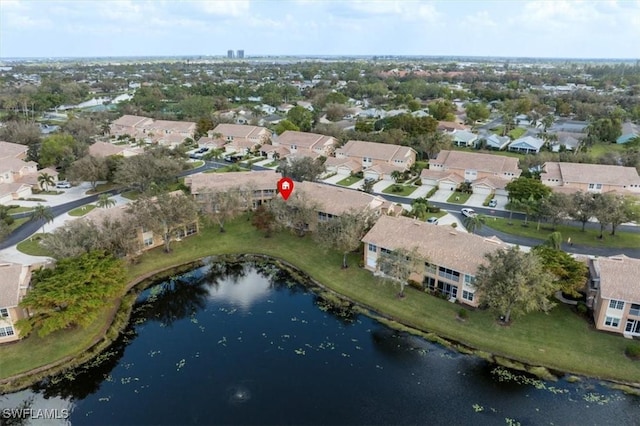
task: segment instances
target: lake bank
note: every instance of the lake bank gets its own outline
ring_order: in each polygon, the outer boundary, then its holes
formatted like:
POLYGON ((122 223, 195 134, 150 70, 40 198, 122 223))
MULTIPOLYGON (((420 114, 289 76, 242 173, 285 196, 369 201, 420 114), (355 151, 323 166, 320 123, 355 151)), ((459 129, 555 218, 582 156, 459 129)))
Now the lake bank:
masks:
MULTIPOLYGON (((509 327, 498 326, 493 314, 487 311, 469 310, 469 317, 463 323, 457 319, 459 306, 407 287, 407 297, 400 299, 396 298, 397 288, 380 282, 368 271, 356 266, 361 260, 361 254, 349 255, 350 268, 340 269, 342 254, 333 251, 321 252, 309 237, 300 238, 286 233, 280 233, 266 239, 254 230, 244 217, 229 223, 224 234, 212 228, 204 228, 201 235, 191 237, 175 244, 173 252, 168 255, 159 250, 144 253, 139 263, 129 266, 129 277, 133 283, 136 277, 149 277, 156 271, 179 266, 210 256, 235 256, 239 253, 253 252, 257 255, 280 259, 332 292, 408 327, 453 341, 484 354, 518 362, 524 365, 543 366, 551 370, 621 382, 631 385, 640 383, 640 363, 634 362, 623 356, 627 341, 621 337, 594 331, 585 320, 564 306, 558 306, 548 314, 536 313, 519 318, 509 327)), ((7 348, 0 348, 0 357, 5 352, 7 348)))

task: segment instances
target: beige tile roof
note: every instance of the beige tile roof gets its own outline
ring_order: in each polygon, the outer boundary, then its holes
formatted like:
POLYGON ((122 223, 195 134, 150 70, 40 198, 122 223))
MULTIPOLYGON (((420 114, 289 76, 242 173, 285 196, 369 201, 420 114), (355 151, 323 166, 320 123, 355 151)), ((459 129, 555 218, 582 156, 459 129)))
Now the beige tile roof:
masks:
POLYGON ((32 161, 26 162, 22 160, 15 158, 0 159, 0 173, 10 172, 13 173, 17 173, 24 172, 24 169, 28 167, 33 168, 37 168, 37 163, 32 161))
POLYGON ((221 134, 225 137, 252 138, 259 138, 261 133, 267 135, 270 133, 265 127, 246 125, 232 124, 228 124, 224 123, 218 125, 210 133, 212 134, 217 133, 221 134))
POLYGON ((351 210, 356 211, 363 211, 367 208, 374 210, 381 209, 385 201, 380 197, 369 194, 363 192, 324 184, 309 182, 295 182, 294 187, 294 193, 305 193, 308 199, 312 200, 319 204, 319 210, 326 213, 338 216, 351 210))
POLYGON ((20 287, 25 287, 29 284, 27 281, 31 275, 28 272, 28 266, 14 263, 0 262, 0 308, 14 307, 18 305, 20 298, 20 287))
POLYGON ((259 143, 255 141, 243 138, 234 138, 234 140, 228 143, 226 146, 231 148, 238 149, 251 149, 258 145, 259 143))
POLYGON ((121 220, 129 217, 129 213, 127 211, 130 206, 126 205, 117 206, 108 208, 95 208, 88 213, 83 216, 83 219, 90 221, 97 225, 100 224, 107 218, 111 220, 121 220))
POLYGON ((404 167, 396 166, 392 164, 386 163, 381 163, 376 165, 375 165, 367 169, 367 171, 372 171, 381 174, 385 174, 389 175, 395 171, 403 172, 405 169, 404 167))
POLYGON ((216 173, 199 173, 185 177, 185 185, 191 188, 191 194, 205 193, 220 190, 226 190, 237 187, 250 186, 257 190, 277 189, 277 182, 282 178, 282 174, 269 170, 264 171, 240 172, 216 173))
POLYGON ((361 241, 392 250, 403 248, 410 250, 415 247, 421 255, 429 262, 465 273, 475 275, 478 266, 486 261, 485 254, 508 246, 495 237, 487 238, 456 230, 449 226, 434 225, 404 217, 381 216, 373 227, 361 241))
POLYGON ((145 127, 153 131, 154 130, 185 133, 189 133, 194 131, 196 127, 196 122, 180 121, 158 120, 154 120, 153 122, 145 127))
POLYGON ((353 172, 357 172, 362 170, 362 164, 351 159, 347 158, 328 157, 325 163, 325 167, 345 167, 353 172))
POLYGON ((546 162, 543 166, 545 171, 541 175, 542 182, 549 178, 559 178, 560 182, 569 183, 599 183, 607 185, 621 186, 625 186, 633 184, 640 185, 640 176, 635 168, 611 165, 558 162, 546 162))
POLYGON ((19 191, 24 188, 30 187, 32 186, 21 182, 15 182, 11 183, 0 183, 0 199, 8 195, 11 195, 19 191))
POLYGON ((106 142, 99 142, 99 141, 89 146, 89 155, 96 157, 106 157, 114 155, 121 155, 127 146, 122 145, 122 146, 106 142))
POLYGON ((449 131, 458 130, 470 130, 470 127, 460 123, 454 122, 444 121, 440 121, 438 125, 438 130, 445 130, 449 131))
POLYGON ((350 140, 342 147, 337 150, 337 153, 350 157, 360 158, 367 157, 377 160, 391 162, 394 160, 401 160, 406 161, 416 153, 412 148, 404 146, 389 144, 354 140, 350 140))
POLYGON ((113 126, 114 125, 126 127, 134 127, 142 125, 146 122, 152 121, 152 119, 147 117, 138 116, 132 115, 125 115, 112 122, 113 126))
POLYGON ((319 134, 294 131, 285 131, 274 140, 274 145, 281 145, 288 146, 295 145, 299 148, 314 149, 330 148, 336 144, 336 139, 332 137, 319 134))
POLYGON ((220 138, 202 137, 198 140, 198 145, 200 146, 204 146, 217 148, 221 148, 228 142, 225 140, 220 138))
POLYGON ((599 257, 593 260, 594 264, 600 270, 600 286, 601 296, 605 299, 613 299, 636 303, 640 304, 640 259, 632 258, 622 255, 611 257, 599 257))
POLYGON ((502 190, 505 189, 506 185, 509 181, 509 180, 499 178, 499 177, 490 176, 476 180, 472 182, 472 186, 483 185, 490 187, 494 190, 498 189, 502 190))
POLYGON ((442 165, 446 168, 464 170, 470 169, 482 172, 501 175, 506 172, 514 173, 516 177, 520 175, 521 171, 518 166, 518 158, 497 155, 447 150, 441 150, 436 158, 428 162, 433 165, 442 165))
POLYGON ((0 141, 0 159, 11 158, 17 158, 27 153, 28 149, 28 146, 4 141, 0 141))
POLYGON ((458 174, 454 172, 446 170, 439 170, 423 169, 420 175, 421 179, 434 179, 439 182, 448 179, 454 182, 460 183, 464 181, 464 178, 458 174))
POLYGON ((37 171, 37 172, 24 175, 15 180, 17 182, 29 185, 38 187, 39 189, 40 184, 38 181, 39 176, 44 173, 51 175, 55 179, 59 176, 59 172, 52 168, 46 168, 37 171))

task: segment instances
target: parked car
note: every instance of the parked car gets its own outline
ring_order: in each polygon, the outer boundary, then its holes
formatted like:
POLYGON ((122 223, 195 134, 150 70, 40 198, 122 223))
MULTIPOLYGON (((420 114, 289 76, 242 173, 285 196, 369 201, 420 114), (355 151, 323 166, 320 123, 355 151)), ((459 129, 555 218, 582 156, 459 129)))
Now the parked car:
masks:
POLYGON ((473 209, 469 208, 463 208, 461 211, 462 215, 466 217, 472 217, 476 215, 477 214, 473 209))
POLYGON ((430 217, 427 219, 427 223, 437 224, 438 218, 436 217, 430 217))
POLYGON ((72 185, 67 181, 60 181, 56 183, 56 188, 65 188, 67 189, 72 187, 72 185))
POLYGON ((491 199, 488 205, 490 206, 488 207, 496 207, 497 205, 497 201, 496 199, 492 199, 492 201, 491 199))

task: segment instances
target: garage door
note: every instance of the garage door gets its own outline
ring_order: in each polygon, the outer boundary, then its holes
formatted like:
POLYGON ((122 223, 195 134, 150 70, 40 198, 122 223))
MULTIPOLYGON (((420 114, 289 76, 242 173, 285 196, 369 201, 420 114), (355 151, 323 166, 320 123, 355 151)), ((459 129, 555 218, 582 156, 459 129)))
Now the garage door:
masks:
POLYGON ((476 194, 480 194, 487 195, 491 193, 492 191, 491 189, 485 186, 473 186, 473 193, 476 194))
POLYGON ((376 180, 380 179, 380 177, 378 173, 369 171, 365 171, 364 173, 364 177, 367 178, 376 180))

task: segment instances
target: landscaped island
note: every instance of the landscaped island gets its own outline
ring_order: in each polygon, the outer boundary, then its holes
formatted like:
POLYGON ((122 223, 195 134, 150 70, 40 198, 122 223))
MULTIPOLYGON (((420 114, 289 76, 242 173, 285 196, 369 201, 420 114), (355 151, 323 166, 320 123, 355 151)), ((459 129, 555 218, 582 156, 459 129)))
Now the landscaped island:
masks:
MULTIPOLYGON (((396 298, 397 289, 373 277, 370 272, 355 266, 341 270, 342 254, 334 250, 321 251, 309 236, 301 238, 286 232, 279 232, 268 238, 257 232, 244 215, 226 224, 226 233, 220 233, 215 226, 202 228, 200 234, 174 244, 172 254, 166 254, 160 248, 147 252, 136 263, 129 266, 127 272, 131 283, 153 276, 155 272, 181 265, 212 255, 259 254, 282 260, 301 271, 314 281, 352 301, 400 324, 445 338, 476 350, 477 354, 514 360, 525 364, 632 384, 640 383, 640 364, 626 357, 623 352, 628 341, 620 337, 592 330, 587 322, 566 306, 560 305, 547 314, 533 313, 518 319, 506 328, 498 324, 492 312, 483 310, 471 311, 465 321, 457 320, 459 305, 425 294, 414 289, 407 289, 406 298, 396 298)), ((7 379, 63 359, 71 360, 85 353, 89 347, 101 341, 114 317, 119 301, 105 308, 96 321, 87 328, 56 332, 44 338, 33 335, 16 344, 0 347, 0 378, 3 391, 30 384, 26 376, 14 383, 7 379)), ((135 297, 127 296, 123 304, 124 309, 118 318, 121 323, 135 297)), ((356 265, 361 261, 361 253, 352 253, 349 264, 356 265)), ((40 376, 33 376, 31 382, 49 373, 41 372, 40 376)), ((114 331, 108 331, 109 339, 115 338, 114 331)))

